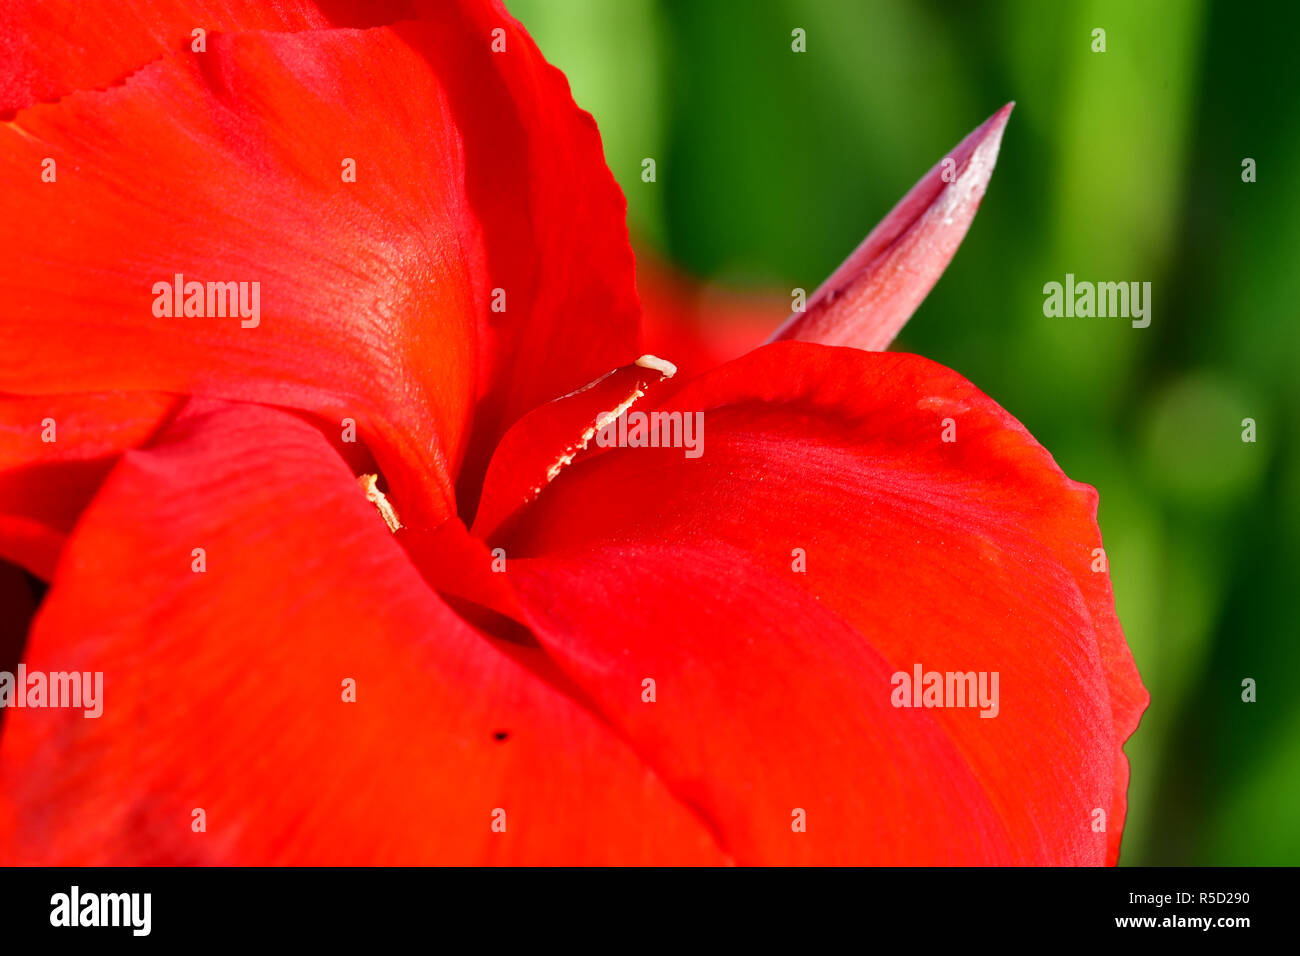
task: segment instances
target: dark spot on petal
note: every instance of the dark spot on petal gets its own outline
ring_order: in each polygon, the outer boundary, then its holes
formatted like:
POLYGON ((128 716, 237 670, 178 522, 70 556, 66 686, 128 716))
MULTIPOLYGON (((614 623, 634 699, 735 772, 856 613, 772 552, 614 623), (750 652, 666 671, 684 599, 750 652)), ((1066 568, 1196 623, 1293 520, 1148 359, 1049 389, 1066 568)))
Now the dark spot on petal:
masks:
POLYGON ((504 730, 494 732, 494 739, 499 742, 507 740, 509 736, 509 732, 504 730))

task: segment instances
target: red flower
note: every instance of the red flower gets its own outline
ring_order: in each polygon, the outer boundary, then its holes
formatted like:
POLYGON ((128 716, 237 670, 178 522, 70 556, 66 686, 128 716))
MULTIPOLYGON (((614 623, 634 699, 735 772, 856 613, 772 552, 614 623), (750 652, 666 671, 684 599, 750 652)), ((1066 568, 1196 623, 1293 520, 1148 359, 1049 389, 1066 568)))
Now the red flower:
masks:
POLYGON ((25 674, 103 674, 100 717, 30 697, 0 712, 0 856, 10 862, 671 862, 1102 863, 1116 860, 1125 807, 1125 742, 1147 701, 1115 615, 1090 488, 1069 481, 1018 422, 958 375, 919 357, 860 350, 884 347, 939 276, 976 211, 1008 113, 1004 108, 934 169, 777 337, 785 339, 687 381, 651 358, 637 364, 639 311, 620 194, 603 162, 596 128, 522 29, 497 3, 117 3, 10 5, 0 31, 13 73, 0 84, 3 247, 0 261, 0 556, 50 582, 21 651, 25 674), (704 416, 702 447, 604 447, 626 409, 704 416), (241 283, 243 313, 212 314, 211 283, 241 283))

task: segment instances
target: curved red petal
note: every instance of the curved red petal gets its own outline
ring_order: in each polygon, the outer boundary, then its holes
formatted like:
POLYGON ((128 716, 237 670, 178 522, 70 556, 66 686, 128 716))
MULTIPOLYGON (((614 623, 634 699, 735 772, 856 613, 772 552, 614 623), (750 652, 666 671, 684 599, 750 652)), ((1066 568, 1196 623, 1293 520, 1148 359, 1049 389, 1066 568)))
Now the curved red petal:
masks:
POLYGON ((638 311, 621 194, 604 164, 596 124, 573 104, 566 82, 498 3, 410 4, 425 22, 367 31, 211 36, 203 54, 174 53, 130 76, 122 86, 26 110, 0 133, 0 173, 21 186, 5 192, 0 211, 18 226, 5 236, 0 282, 16 291, 0 322, 0 343, 16 361, 0 365, 0 388, 21 392, 145 388, 287 405, 355 424, 410 514, 432 529, 453 512, 452 482, 467 447, 469 420, 474 412, 474 445, 462 484, 471 514, 488 456, 506 427, 526 411, 636 357, 638 311), (259 283, 261 316, 220 322, 167 319, 150 311, 172 277, 205 283, 259 283), (106 359, 125 349, 144 358, 127 368, 106 359))
POLYGON ((620 448, 577 462, 552 482, 503 542, 512 582, 542 644, 674 786, 688 791, 739 860, 1113 863, 1123 822, 1127 773, 1122 750, 1147 700, 1114 612, 1108 575, 1091 570, 1101 546, 1093 490, 1070 481, 1014 419, 961 377, 922 358, 788 343, 765 348, 696 381, 659 403, 659 409, 704 414, 702 456, 688 459, 681 448, 620 448), (998 708, 892 708, 893 675, 919 666, 924 672, 952 673, 1001 676, 998 708), (812 806, 806 834, 790 833, 791 808, 812 806), (648 706, 638 695, 643 678, 657 680, 659 702, 648 706))
POLYGON ((454 511, 451 475, 472 410, 477 336, 473 263, 479 228, 464 196, 461 144, 441 81, 417 48, 440 40, 431 27, 407 24, 395 29, 211 36, 205 53, 171 56, 133 75, 124 86, 26 110, 0 130, 0 176, 14 184, 0 199, 7 227, 0 250, 0 283, 7 291, 0 323, 0 388, 18 393, 147 389, 264 402, 312 410, 369 442, 397 497, 435 524, 454 511), (54 182, 40 179, 45 156, 56 162, 54 182), (345 180, 346 163, 355 160, 356 182, 345 180))
POLYGON ((0 559, 12 560, 43 579, 50 579, 65 537, 121 453, 144 444, 175 410, 182 400, 170 395, 141 392, 135 393, 41 396, 0 396, 0 559))
POLYGON ((296 31, 331 27, 360 27, 392 22, 407 15, 409 4, 395 0, 234 0, 8 0, 0 10, 0 61, 7 65, 0 77, 0 114, 42 102, 51 102, 74 91, 103 88, 123 81, 128 75, 163 54, 196 45, 196 29, 208 34, 260 30, 296 31))
POLYGON ((997 158, 1002 134, 1014 104, 1009 102, 979 127, 932 168, 907 194, 809 299, 803 312, 793 313, 768 341, 797 340, 878 350, 887 348, 941 276, 962 241, 980 205, 997 158))
POLYGON ((34 627, 24 659, 27 672, 102 672, 102 714, 89 718, 76 709, 12 708, 0 743, 0 855, 13 863, 488 863, 719 862, 724 860, 703 823, 594 715, 548 679, 550 665, 537 649, 505 645, 476 634, 433 595, 362 494, 352 474, 315 429, 294 415, 253 406, 214 406, 188 410, 146 451, 129 453, 113 472, 76 530, 34 627), (344 698, 348 680, 355 681, 355 703, 344 698), (195 548, 203 548, 203 570, 195 572, 195 548))
POLYGON ((1014 839, 986 787, 941 723, 929 713, 891 710, 888 695, 891 666, 852 626, 793 587, 755 572, 746 555, 717 546, 699 549, 623 539, 602 548, 536 559, 514 558, 510 572, 540 642, 666 781, 709 820, 724 847, 740 864, 907 864, 1006 863, 1017 859, 1014 839))
POLYGON ((612 371, 577 390, 531 411, 514 425, 497 445, 485 477, 482 494, 471 530, 485 540, 497 532, 503 524, 537 498, 564 469, 594 448, 600 431, 628 409, 644 401, 677 372, 672 364, 647 354, 632 364, 612 371))

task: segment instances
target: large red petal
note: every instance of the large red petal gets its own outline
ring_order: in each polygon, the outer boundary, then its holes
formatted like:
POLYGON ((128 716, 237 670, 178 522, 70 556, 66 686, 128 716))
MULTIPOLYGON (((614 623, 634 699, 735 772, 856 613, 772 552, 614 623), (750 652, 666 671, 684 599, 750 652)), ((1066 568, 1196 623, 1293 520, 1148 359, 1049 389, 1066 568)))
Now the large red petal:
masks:
POLYGON ((877 350, 887 348, 938 280, 958 249, 979 207, 997 159, 1002 134, 1014 104, 1007 104, 970 134, 922 178, 808 300, 804 311, 793 313, 769 340, 796 340, 877 350))
POLYGON ((209 37, 207 53, 171 56, 133 75, 123 86, 28 109, 0 130, 0 177, 13 184, 0 198, 6 228, 0 253, 0 283, 7 291, 0 323, 0 388, 27 393, 142 389, 261 401, 313 410, 339 425, 352 418, 412 516, 422 509, 433 522, 452 512, 451 472, 472 406, 477 325, 472 268, 478 229, 462 188, 462 152, 451 109, 437 75, 415 48, 438 40, 430 27, 406 26, 373 30, 209 37), (157 317, 154 283, 171 283, 177 273, 197 282, 244 282, 259 282, 260 317, 157 317), (41 182, 42 158, 57 162, 57 181, 41 182), (343 160, 356 159, 356 182, 343 181, 343 160))
POLYGON ((551 483, 510 534, 490 543, 508 553, 508 573, 540 641, 667 779, 706 813, 737 860, 1098 863, 1115 860, 1124 817, 1127 764, 1121 750, 1147 700, 1115 615, 1108 575, 1090 570, 1101 546, 1093 490, 1070 481, 1016 421, 959 375, 918 357, 789 343, 767 347, 696 381, 659 404, 664 410, 704 410, 703 455, 692 460, 679 448, 621 448, 576 462, 551 483), (1000 710, 990 719, 974 708, 893 708, 891 674, 924 671, 999 673, 1000 710), (791 833, 793 808, 809 810, 807 833, 791 833), (641 701, 641 681, 657 680, 658 703, 641 701))
POLYGON ((338 421, 353 418, 413 520, 435 527, 452 509, 452 475, 465 450, 469 417, 477 402, 475 449, 463 483, 471 511, 488 454, 507 425, 529 409, 635 357, 638 311, 620 193, 603 161, 594 121, 574 106, 565 81, 498 3, 414 5, 428 23, 369 31, 209 37, 205 54, 171 54, 112 89, 26 110, 0 133, 0 173, 15 184, 0 203, 7 221, 0 280, 14 291, 1 320, 0 388, 18 392, 144 388, 293 405, 338 421), (263 324, 155 318, 153 286, 179 273, 201 282, 260 281, 263 324), (356 160, 356 182, 342 181, 343 160, 356 160), (42 182, 45 160, 56 162, 57 181, 42 182), (110 359, 126 350, 142 358, 128 366, 110 359))
POLYGON ((9 712, 0 748, 0 860, 39 863, 716 862, 723 860, 706 827, 592 712, 559 688, 564 682, 538 649, 493 642, 470 629, 434 596, 360 491, 351 473, 315 428, 287 413, 249 406, 221 406, 184 413, 149 450, 127 454, 78 525, 33 629, 24 660, 28 671, 103 671, 102 717, 86 719, 80 710, 15 708, 9 712), (194 573, 192 548, 205 548, 206 572, 194 573), (342 701, 342 681, 356 680, 356 703, 342 701), (192 830, 195 809, 206 811, 206 833, 192 830), (491 830, 495 809, 505 810, 506 832, 491 830))

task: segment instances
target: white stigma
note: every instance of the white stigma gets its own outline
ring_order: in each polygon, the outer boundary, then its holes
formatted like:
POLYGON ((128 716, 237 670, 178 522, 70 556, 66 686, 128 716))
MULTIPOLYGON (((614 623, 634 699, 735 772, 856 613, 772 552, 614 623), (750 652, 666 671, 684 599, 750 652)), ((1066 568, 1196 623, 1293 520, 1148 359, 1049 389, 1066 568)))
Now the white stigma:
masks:
POLYGON ((637 366, 650 369, 658 372, 665 378, 671 378, 677 373, 677 367, 671 362, 650 354, 645 354, 638 358, 635 363, 637 366))

